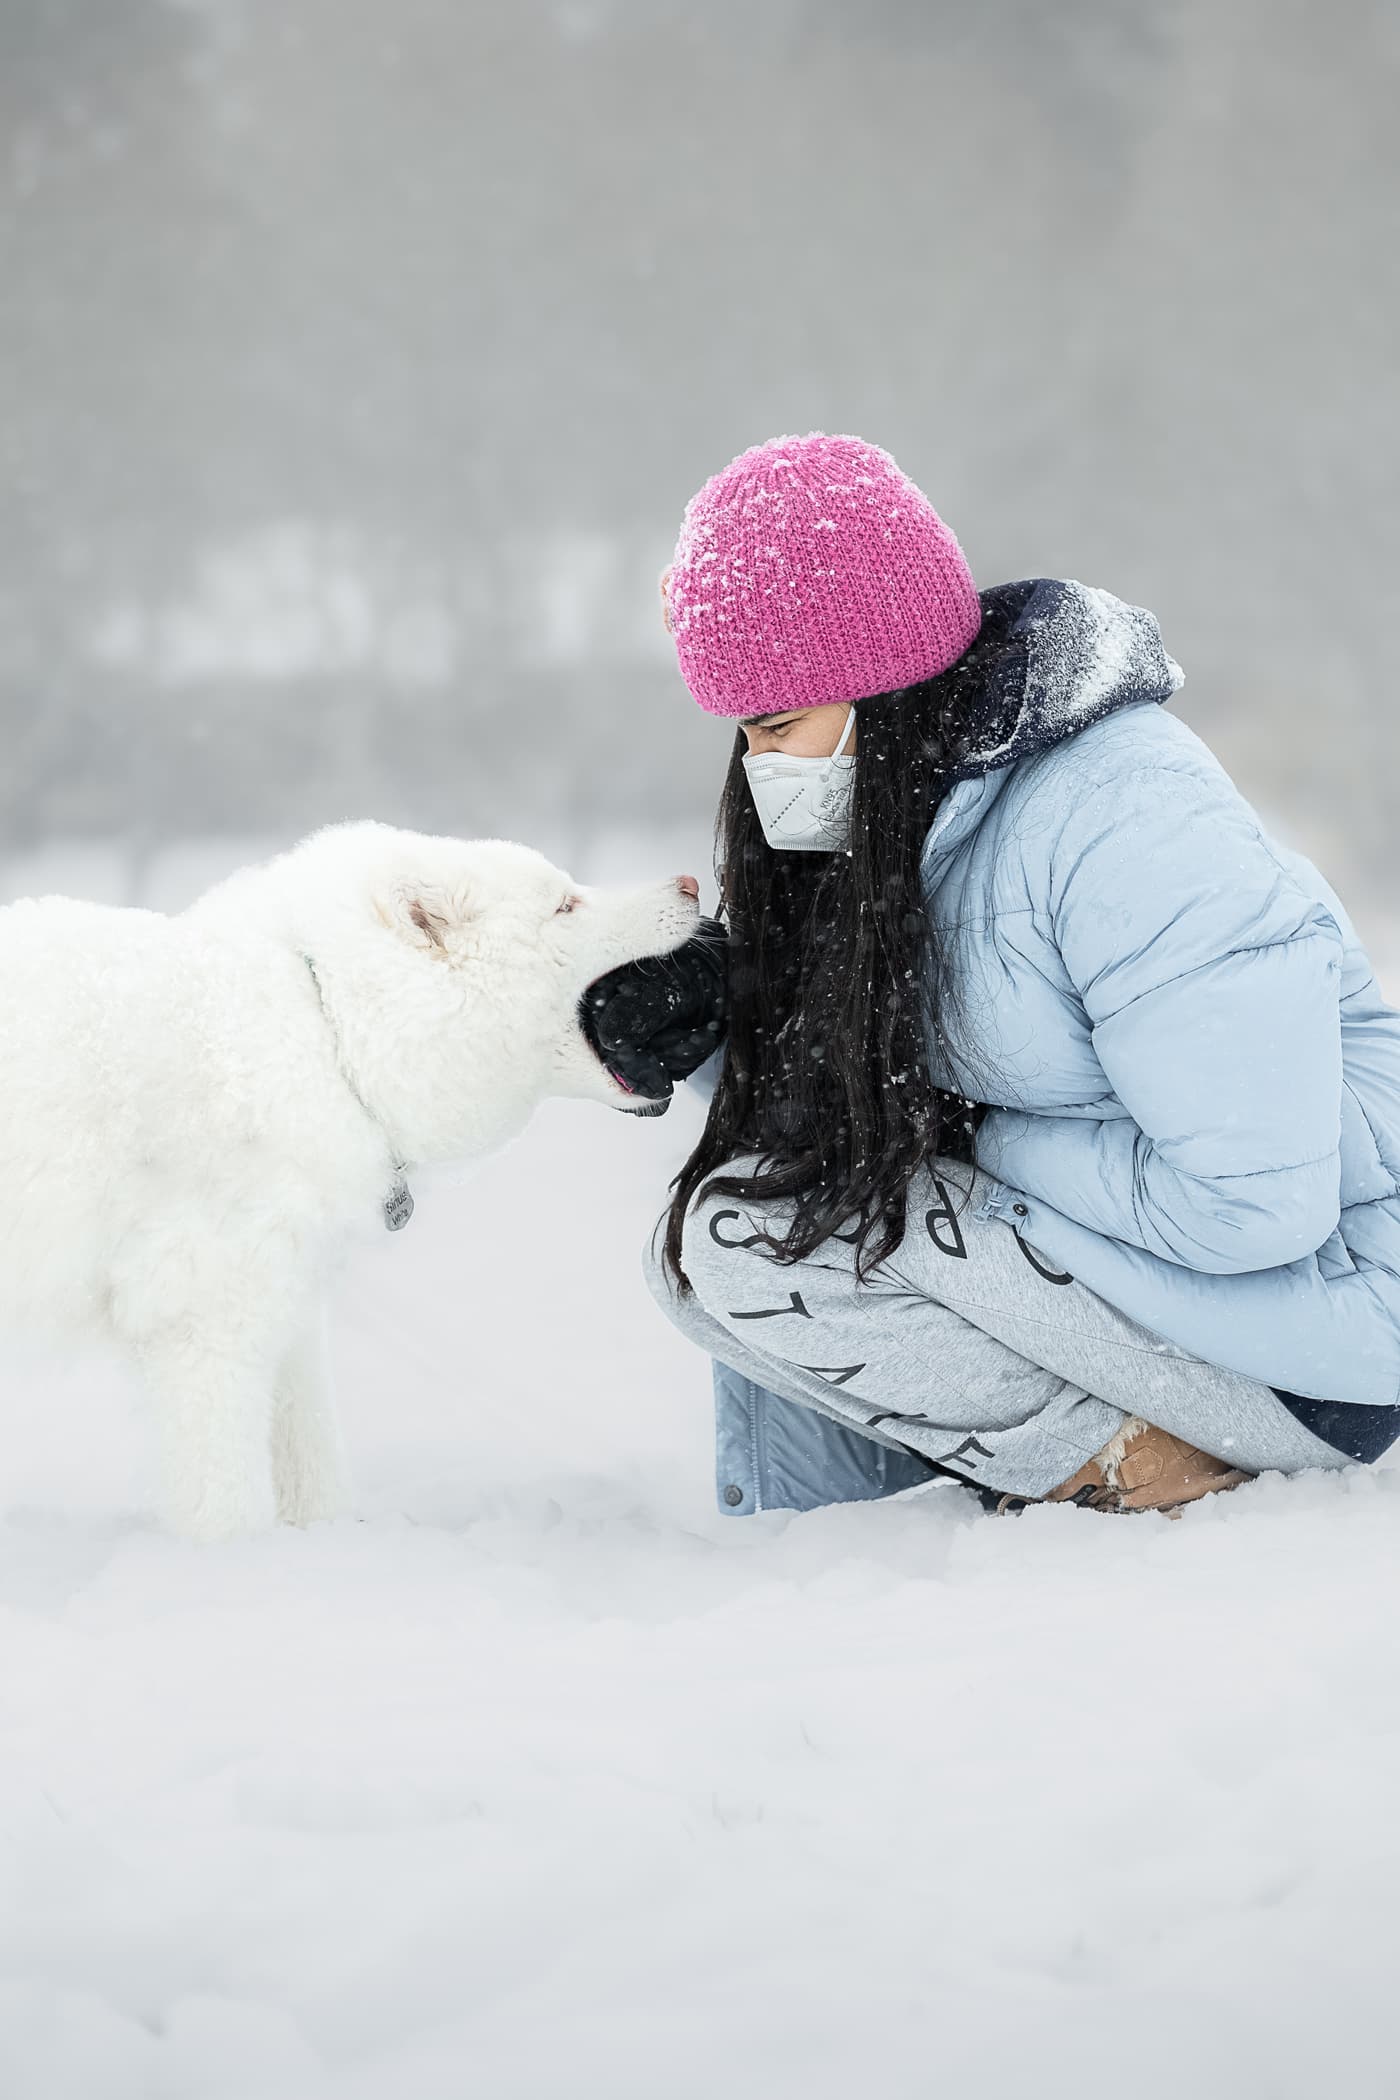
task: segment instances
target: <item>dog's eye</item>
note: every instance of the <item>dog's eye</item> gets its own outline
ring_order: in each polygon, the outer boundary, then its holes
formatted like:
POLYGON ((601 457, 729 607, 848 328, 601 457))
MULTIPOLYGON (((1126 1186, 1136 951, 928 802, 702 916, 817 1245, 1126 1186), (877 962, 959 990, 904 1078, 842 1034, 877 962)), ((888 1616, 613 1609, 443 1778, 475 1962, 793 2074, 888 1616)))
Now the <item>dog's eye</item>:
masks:
POLYGON ((574 895, 565 897, 557 907, 555 915, 559 915, 571 913, 582 903, 582 899, 574 895))

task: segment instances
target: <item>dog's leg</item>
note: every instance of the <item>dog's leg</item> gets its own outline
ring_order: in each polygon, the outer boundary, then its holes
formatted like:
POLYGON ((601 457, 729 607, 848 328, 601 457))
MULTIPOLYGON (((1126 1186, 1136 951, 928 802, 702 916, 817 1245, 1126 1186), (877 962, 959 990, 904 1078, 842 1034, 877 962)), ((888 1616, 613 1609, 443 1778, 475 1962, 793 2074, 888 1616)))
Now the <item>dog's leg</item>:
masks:
POLYGON ((284 1358, 277 1377, 271 1429, 272 1472, 278 1519, 301 1526, 343 1514, 350 1505, 350 1488, 343 1446, 331 1398, 323 1319, 318 1314, 284 1358))
POLYGON ((268 1527, 274 1521, 275 1507, 269 1440, 273 1404, 272 1382, 260 1364, 235 1345, 192 1327, 149 1335, 136 1352, 156 1406, 165 1515, 172 1528, 189 1539, 214 1541, 244 1536, 268 1527))

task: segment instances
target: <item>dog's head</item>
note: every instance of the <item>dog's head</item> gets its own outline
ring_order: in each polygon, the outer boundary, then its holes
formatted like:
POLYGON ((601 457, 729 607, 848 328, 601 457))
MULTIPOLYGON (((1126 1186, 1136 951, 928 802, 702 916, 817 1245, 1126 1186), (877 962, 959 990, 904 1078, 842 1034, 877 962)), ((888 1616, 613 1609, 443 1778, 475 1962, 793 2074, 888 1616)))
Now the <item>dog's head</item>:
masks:
POLYGON ((291 856, 315 870, 314 923, 307 926, 307 952, 322 948, 344 1051, 368 1100, 414 1094, 420 1103, 412 1121, 435 1132, 432 1151, 442 1157, 472 1145, 473 1107, 516 1105, 523 1114, 546 1094, 590 1098, 633 1113, 649 1110, 602 1062, 581 1022, 585 993, 596 980, 627 961, 668 953, 693 936, 699 919, 697 884, 685 876, 626 890, 585 887, 529 847, 498 840, 466 841, 399 831, 375 824, 350 824, 321 833, 291 856))

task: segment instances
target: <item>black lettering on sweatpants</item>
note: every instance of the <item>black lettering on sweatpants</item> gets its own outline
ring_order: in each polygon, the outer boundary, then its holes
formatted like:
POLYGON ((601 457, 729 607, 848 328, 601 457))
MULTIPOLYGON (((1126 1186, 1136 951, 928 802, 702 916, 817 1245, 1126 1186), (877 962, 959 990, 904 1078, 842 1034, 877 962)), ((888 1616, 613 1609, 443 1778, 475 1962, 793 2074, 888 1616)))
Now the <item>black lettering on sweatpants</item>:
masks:
POLYGON ((1037 1273, 1049 1283, 1062 1286, 1072 1284, 1075 1279, 1068 1273, 1054 1271, 1042 1263, 1035 1253, 1018 1234, 1016 1238, 1017 1245, 1027 1261, 1037 1273))
POLYGON ((974 1452, 982 1457, 989 1457, 993 1455, 975 1436, 968 1436, 955 1449, 939 1457, 933 1462, 945 1466, 957 1459, 963 1459, 968 1466, 974 1466, 975 1460, 967 1455, 974 1452))
POLYGON ((885 1410, 868 1417, 860 1426, 864 1428, 879 1426, 888 1422, 917 1422, 926 1423, 928 1419, 927 1414, 921 1411, 903 1411, 885 1410))
POLYGON ((732 1320, 759 1320, 794 1314, 808 1320, 813 1317, 798 1291, 794 1290, 791 1294, 789 1303, 778 1307, 751 1311, 730 1311, 728 1315, 732 1320))
POLYGON ((942 1253, 956 1259, 967 1259, 967 1248, 948 1189, 940 1179, 933 1177, 933 1185, 941 1199, 941 1206, 936 1206, 926 1211, 925 1226, 929 1237, 942 1253), (940 1227, 946 1228, 949 1238, 941 1236, 940 1227))

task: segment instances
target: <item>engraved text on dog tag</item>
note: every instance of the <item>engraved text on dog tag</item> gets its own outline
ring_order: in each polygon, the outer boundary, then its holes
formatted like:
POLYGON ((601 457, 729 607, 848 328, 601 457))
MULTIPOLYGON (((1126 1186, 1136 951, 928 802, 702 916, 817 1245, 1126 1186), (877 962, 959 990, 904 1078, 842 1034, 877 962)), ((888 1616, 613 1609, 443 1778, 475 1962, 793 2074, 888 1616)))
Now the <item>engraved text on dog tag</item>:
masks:
POLYGON ((405 1179, 401 1175, 395 1181, 383 1204, 385 1224, 389 1232, 401 1230, 408 1222, 414 1211, 414 1199, 405 1179))

